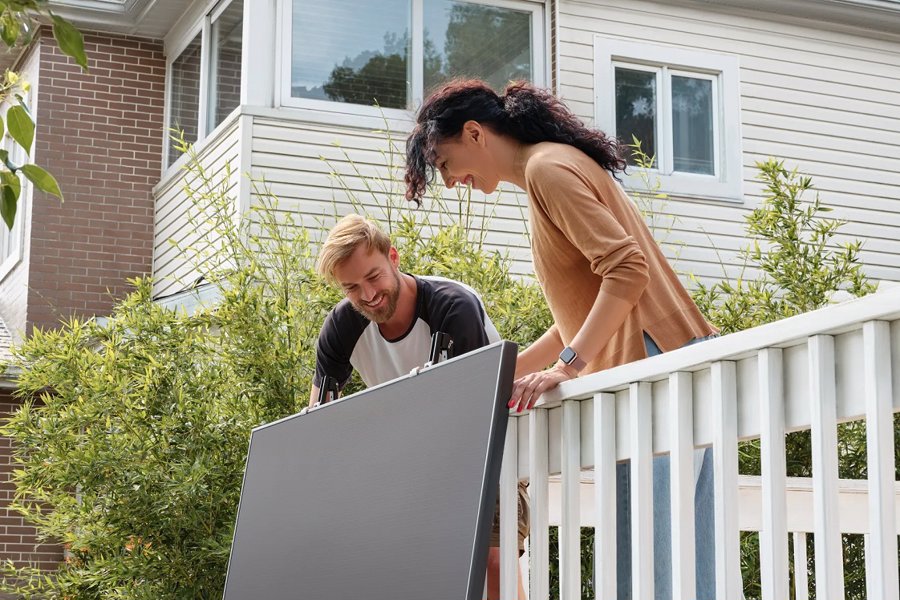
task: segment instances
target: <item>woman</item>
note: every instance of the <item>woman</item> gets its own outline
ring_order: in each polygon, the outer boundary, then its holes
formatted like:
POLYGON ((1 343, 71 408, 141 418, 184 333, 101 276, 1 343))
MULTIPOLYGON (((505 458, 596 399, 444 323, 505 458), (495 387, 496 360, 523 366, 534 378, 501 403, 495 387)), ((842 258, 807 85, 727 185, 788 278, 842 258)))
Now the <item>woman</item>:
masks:
MULTIPOLYGON (((641 214, 615 180, 626 165, 616 140, 586 126, 551 93, 521 82, 510 84, 501 96, 477 79, 452 81, 429 97, 418 112, 416 125, 407 142, 406 196, 418 203, 437 170, 448 188, 461 183, 491 194, 502 180, 516 185, 527 193, 534 267, 555 322, 552 328, 519 355, 510 408, 531 409, 541 394, 563 381, 685 346, 715 335, 717 331, 703 317, 654 240, 641 214)), ((628 473, 626 465, 619 465, 619 586, 629 581, 628 473)), ((702 575, 712 567, 711 512, 704 508, 697 513, 698 536, 706 541, 699 558, 698 596, 709 597, 712 582, 702 575)), ((657 548, 667 548, 669 514, 663 494, 653 500, 660 510, 655 535, 657 548)), ((656 459, 654 469, 657 492, 668 486, 668 461, 656 459)), ((711 499, 711 477, 698 481, 698 508, 711 499)), ((656 562, 657 581, 672 581, 665 557, 656 562)), ((711 471, 707 456, 701 471, 711 471)))
POLYGON ((511 182, 527 192, 534 267, 556 324, 518 357, 515 388, 509 405, 521 411, 532 407, 541 394, 565 380, 640 359, 650 354, 672 350, 715 334, 715 330, 702 316, 654 240, 642 216, 614 178, 626 165, 616 141, 595 130, 587 128, 551 93, 524 83, 511 83, 502 96, 478 80, 459 80, 449 83, 429 97, 418 113, 416 126, 407 142, 407 198, 418 202, 437 170, 449 188, 462 183, 491 194, 501 181, 511 182))

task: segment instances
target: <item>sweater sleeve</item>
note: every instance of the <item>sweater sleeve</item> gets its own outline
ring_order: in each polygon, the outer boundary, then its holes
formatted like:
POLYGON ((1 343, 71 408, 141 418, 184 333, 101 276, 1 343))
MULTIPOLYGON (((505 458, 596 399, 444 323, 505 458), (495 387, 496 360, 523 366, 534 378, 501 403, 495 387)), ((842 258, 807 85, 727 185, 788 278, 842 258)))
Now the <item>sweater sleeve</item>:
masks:
POLYGON ((602 191, 608 191, 610 196, 617 193, 610 177, 604 170, 600 176, 610 180, 597 181, 590 185, 585 179, 585 174, 575 166, 550 158, 543 157, 530 161, 526 173, 527 190, 538 207, 571 244, 590 262, 591 270, 602 278, 601 289, 632 304, 636 304, 649 281, 648 266, 643 252, 634 237, 627 233, 607 203, 612 199, 602 197, 602 191))

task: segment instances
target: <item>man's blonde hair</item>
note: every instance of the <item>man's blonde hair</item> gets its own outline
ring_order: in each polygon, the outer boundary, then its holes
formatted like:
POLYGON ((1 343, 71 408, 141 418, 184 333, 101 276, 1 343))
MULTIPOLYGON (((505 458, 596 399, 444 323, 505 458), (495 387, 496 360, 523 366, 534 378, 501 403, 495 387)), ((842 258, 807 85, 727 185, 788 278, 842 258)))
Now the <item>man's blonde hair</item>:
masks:
POLYGON ((392 245, 389 236, 383 232, 376 223, 357 214, 350 214, 340 219, 329 233, 319 253, 317 264, 317 272, 330 283, 335 283, 334 271, 337 266, 350 257, 361 244, 365 244, 369 251, 376 251, 387 256, 392 245))

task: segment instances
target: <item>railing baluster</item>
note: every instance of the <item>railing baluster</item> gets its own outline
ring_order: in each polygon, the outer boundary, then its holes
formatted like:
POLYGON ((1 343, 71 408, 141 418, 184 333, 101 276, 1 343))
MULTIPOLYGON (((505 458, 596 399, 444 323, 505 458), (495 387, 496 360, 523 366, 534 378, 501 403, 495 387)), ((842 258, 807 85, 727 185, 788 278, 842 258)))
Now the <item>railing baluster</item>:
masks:
POLYGON ((500 590, 502 600, 518 600, 518 589, 517 570, 518 556, 517 539, 518 535, 517 520, 518 445, 517 426, 519 419, 511 417, 508 422, 500 480, 500 556, 501 560, 500 579, 500 590))
POLYGON ((565 401, 563 405, 561 444, 561 480, 562 510, 559 534, 560 576, 560 600, 581 600, 580 515, 580 401, 565 401))
POLYGON ((609 393, 601 393, 594 396, 594 462, 595 466, 594 485, 596 519, 595 524, 595 556, 594 569, 595 597, 599 600, 617 600, 616 498, 616 395, 609 393))
POLYGON ((713 418, 713 428, 715 507, 716 596, 717 600, 741 600, 743 596, 740 566, 740 553, 738 507, 737 403, 735 362, 719 361, 712 364, 711 371, 713 418))
POLYGON ((688 372, 676 372, 669 375, 670 425, 671 519, 673 598, 696 598, 695 514, 694 510, 695 496, 692 374, 688 372))
POLYGON ((895 468, 893 430, 890 330, 888 322, 870 321, 863 324, 864 366, 864 380, 866 404, 866 425, 870 529, 867 556, 871 553, 867 575, 867 597, 872 598, 898 598, 898 570, 895 504, 895 468))
POLYGON ((758 379, 760 398, 760 434, 763 503, 760 537, 762 592, 763 597, 772 600, 781 600, 788 597, 789 582, 787 526, 785 432, 784 390, 783 381, 782 351, 777 348, 763 348, 758 354, 758 379))
POLYGON ((839 526, 838 479, 837 416, 834 339, 826 335, 809 337, 808 346, 813 482, 815 565, 816 597, 825 600, 840 600, 844 598, 842 543, 839 526))
POLYGON ((807 549, 806 545, 807 541, 807 537, 805 532, 793 532, 794 553, 795 593, 795 600, 809 600, 808 571, 807 563, 808 565, 807 549))
POLYGON ((549 501, 548 492, 549 454, 548 409, 533 409, 530 414, 529 459, 529 493, 531 500, 530 533, 529 538, 530 562, 530 598, 540 599, 549 597, 549 501))
POLYGON ((653 600, 654 596, 653 485, 652 420, 651 384, 646 382, 630 384, 630 401, 631 473, 632 591, 634 600, 653 600))

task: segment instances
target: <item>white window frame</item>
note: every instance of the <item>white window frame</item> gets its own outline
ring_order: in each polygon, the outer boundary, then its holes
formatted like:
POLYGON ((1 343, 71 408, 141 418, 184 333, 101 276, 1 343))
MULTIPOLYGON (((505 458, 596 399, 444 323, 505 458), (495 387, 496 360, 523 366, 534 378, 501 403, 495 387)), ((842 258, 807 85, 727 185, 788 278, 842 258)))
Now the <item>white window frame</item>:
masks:
MULTIPOLYGON (((657 168, 650 170, 659 179, 662 191, 674 196, 692 198, 724 200, 742 202, 742 145, 740 114, 740 66, 738 57, 690 50, 674 47, 612 39, 597 35, 594 39, 595 121, 600 128, 611 135, 616 135, 615 100, 615 67, 657 72, 657 168), (707 78, 713 81, 713 131, 715 176, 674 171, 673 132, 671 118, 671 95, 670 84, 672 75, 707 78)), ((639 174, 631 173, 623 177, 627 186, 640 189, 643 185, 639 174)))
MULTIPOLYGON (((29 207, 32 201, 32 188, 30 182, 19 172, 18 176, 21 183, 20 194, 17 203, 17 209, 12 230, 8 228, 5 222, 0 221, 0 281, 4 280, 21 261, 24 254, 24 234, 28 217, 29 207)), ((15 142, 7 130, 0 139, 0 145, 9 152, 10 161, 18 165, 26 164, 28 157, 24 149, 15 142)), ((31 92, 26 92, 23 97, 25 106, 31 109, 31 92)), ((9 109, 8 104, 3 112, 9 109)))
MULTIPOLYGON (((209 127, 210 75, 213 70, 211 63, 213 55, 212 23, 221 16, 234 0, 208 0, 204 5, 201 18, 182 34, 176 43, 167 49, 165 86, 166 90, 164 114, 163 173, 175 164, 180 164, 185 160, 183 156, 169 164, 169 152, 171 144, 170 135, 172 104, 171 94, 172 88, 172 65, 200 33, 201 70, 199 84, 197 138, 195 145, 210 136, 217 127, 209 127)), ((252 0, 244 0, 244 13, 252 0)))
MULTIPOLYGON (((278 72, 280 76, 276 78, 276 102, 279 106, 309 110, 313 112, 336 113, 364 117, 377 118, 378 122, 373 123, 375 127, 383 126, 382 117, 397 123, 411 123, 411 112, 419 107, 424 99, 424 58, 423 54, 424 14, 424 0, 411 0, 410 29, 411 52, 410 56, 411 80, 410 106, 406 109, 390 108, 381 108, 336 101, 298 98, 291 96, 292 30, 293 0, 279 0, 280 39, 278 45, 278 72)), ((547 58, 548 13, 547 0, 462 0, 468 3, 530 11, 532 15, 532 60, 535 85, 544 86, 549 79, 547 70, 549 62, 547 58)))

